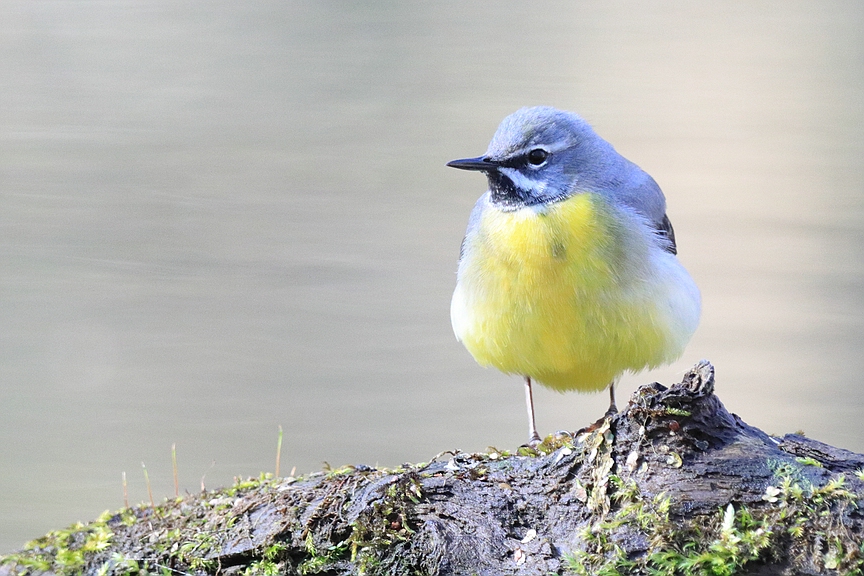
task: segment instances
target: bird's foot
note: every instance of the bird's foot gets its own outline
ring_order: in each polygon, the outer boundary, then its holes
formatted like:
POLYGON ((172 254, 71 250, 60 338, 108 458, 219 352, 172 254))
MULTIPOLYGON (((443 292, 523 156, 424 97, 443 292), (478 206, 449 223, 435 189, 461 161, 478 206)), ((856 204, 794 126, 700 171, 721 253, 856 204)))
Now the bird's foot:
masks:
POLYGON ((603 416, 593 423, 580 429, 573 434, 573 438, 579 437, 580 435, 593 432, 597 430, 608 420, 617 413, 617 408, 611 406, 603 416))
POLYGON ((526 447, 533 449, 535 449, 540 445, 542 441, 538 434, 534 433, 536 434, 532 434, 528 441, 521 446, 526 447))

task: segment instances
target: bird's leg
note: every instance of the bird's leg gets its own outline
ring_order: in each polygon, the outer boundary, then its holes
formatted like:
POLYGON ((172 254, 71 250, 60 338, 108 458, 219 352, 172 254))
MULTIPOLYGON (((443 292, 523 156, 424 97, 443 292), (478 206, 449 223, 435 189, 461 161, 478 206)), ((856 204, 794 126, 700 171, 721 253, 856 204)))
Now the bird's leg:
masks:
POLYGON ((615 381, 613 380, 609 385, 609 392, 610 402, 609 407, 605 413, 605 417, 611 416, 617 413, 618 411, 616 404, 615 397, 614 389, 615 381))
POLYGON ((527 409, 529 420, 529 440, 528 445, 533 447, 540 443, 541 440, 536 428, 535 419, 531 378, 525 375, 525 394, 527 409))
POLYGON ((609 392, 610 402, 609 407, 603 417, 602 417, 595 422, 587 426, 582 428, 572 435, 575 437, 581 434, 595 431, 603 425, 605 421, 615 415, 618 411, 615 400, 614 389, 615 381, 613 380, 609 385, 609 392))

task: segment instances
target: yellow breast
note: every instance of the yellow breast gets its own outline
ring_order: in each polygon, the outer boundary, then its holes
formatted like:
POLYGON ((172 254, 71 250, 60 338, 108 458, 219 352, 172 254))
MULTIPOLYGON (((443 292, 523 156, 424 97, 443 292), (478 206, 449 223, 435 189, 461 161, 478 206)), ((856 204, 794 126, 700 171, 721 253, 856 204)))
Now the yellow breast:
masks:
POLYGON ((652 278, 649 252, 658 248, 647 245, 645 234, 631 234, 599 196, 583 193, 539 209, 527 208, 506 212, 487 205, 474 230, 469 232, 450 313, 456 335, 480 364, 497 368, 505 372, 525 375, 558 390, 599 390, 626 370, 636 371, 669 362, 684 350, 666 313, 666 281, 652 278))

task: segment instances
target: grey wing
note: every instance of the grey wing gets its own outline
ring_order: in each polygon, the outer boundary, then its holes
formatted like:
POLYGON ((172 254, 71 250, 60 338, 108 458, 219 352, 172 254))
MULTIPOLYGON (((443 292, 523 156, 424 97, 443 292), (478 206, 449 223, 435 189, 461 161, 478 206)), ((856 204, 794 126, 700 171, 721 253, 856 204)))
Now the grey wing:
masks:
POLYGON ((622 157, 623 162, 621 170, 623 175, 609 190, 609 194, 613 195, 620 202, 634 210, 648 219, 658 236, 662 238, 663 249, 673 254, 677 254, 677 250, 674 232, 671 222, 666 214, 666 207, 665 198, 659 186, 653 178, 636 165, 622 157))
POLYGON ((664 214, 662 221, 658 224, 656 229, 659 236, 667 240, 666 250, 671 253, 677 255, 677 247, 675 237, 674 230, 668 215, 664 214))

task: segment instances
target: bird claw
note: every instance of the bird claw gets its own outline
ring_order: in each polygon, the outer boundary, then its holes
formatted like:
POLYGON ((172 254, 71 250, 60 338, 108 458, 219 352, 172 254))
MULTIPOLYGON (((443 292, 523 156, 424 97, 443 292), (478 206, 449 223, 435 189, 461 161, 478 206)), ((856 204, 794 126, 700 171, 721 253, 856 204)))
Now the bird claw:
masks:
POLYGON ((617 413, 617 408, 610 406, 609 410, 607 410, 606 414, 593 423, 580 429, 573 434, 574 438, 587 433, 593 432, 597 430, 609 419, 617 413))
POLYGON ((526 448, 536 449, 542 441, 538 434, 534 434, 529 438, 528 442, 527 442, 521 446, 526 448))

